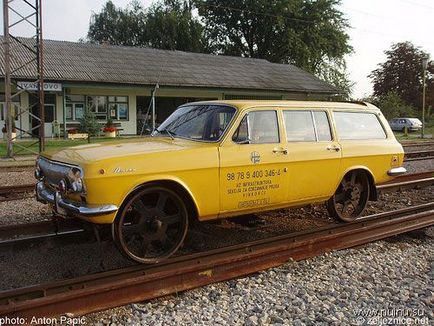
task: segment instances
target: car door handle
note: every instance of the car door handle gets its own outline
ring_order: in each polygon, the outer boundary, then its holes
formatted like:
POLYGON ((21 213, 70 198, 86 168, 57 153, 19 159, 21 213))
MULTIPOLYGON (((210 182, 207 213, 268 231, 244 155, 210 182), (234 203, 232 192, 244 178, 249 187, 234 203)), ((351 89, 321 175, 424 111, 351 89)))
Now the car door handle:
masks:
POLYGON ((289 154, 288 153, 288 150, 285 148, 279 148, 277 147, 273 149, 272 152, 275 153, 281 153, 285 155, 289 154))
POLYGON ((335 145, 331 146, 333 145, 329 145, 328 147, 327 145, 327 150, 332 151, 340 152, 338 151, 340 151, 340 147, 335 145))

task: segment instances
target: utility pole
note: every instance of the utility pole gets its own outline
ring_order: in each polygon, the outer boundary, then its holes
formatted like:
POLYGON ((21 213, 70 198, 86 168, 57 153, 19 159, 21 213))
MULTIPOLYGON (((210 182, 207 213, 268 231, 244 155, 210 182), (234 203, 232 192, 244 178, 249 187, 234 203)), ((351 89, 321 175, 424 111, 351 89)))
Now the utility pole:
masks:
POLYGON ((32 153, 37 153, 44 150, 44 130, 45 114, 44 110, 43 49, 41 0, 3 0, 3 13, 4 31, 3 42, 5 81, 5 95, 7 140, 7 157, 12 157, 19 151, 28 151, 32 153), (23 143, 15 142, 16 137, 12 137, 14 122, 18 118, 22 121, 31 121, 29 126, 21 124, 15 128, 20 131, 20 135, 26 135, 37 141, 23 143), (35 35, 29 39, 12 35, 13 29, 22 24, 35 29, 35 35), (26 79, 37 78, 34 82, 37 86, 37 90, 25 89, 19 84, 14 76, 26 79), (21 96, 25 93, 29 99, 29 105, 24 108, 21 104, 21 96), (30 104, 30 97, 35 99, 34 104, 30 104), (32 148, 38 143, 38 152, 32 148))
POLYGON ((4 42, 3 46, 4 50, 5 89, 6 122, 7 140, 7 157, 12 159, 13 155, 13 150, 12 127, 13 123, 11 93, 11 84, 10 61, 10 47, 9 24, 9 13, 8 2, 7 0, 3 0, 4 26, 4 42))
POLYGON ((425 134, 425 111, 426 91, 426 74, 429 58, 427 54, 426 56, 422 58, 423 78, 423 86, 422 105, 422 121, 421 138, 424 138, 425 134))

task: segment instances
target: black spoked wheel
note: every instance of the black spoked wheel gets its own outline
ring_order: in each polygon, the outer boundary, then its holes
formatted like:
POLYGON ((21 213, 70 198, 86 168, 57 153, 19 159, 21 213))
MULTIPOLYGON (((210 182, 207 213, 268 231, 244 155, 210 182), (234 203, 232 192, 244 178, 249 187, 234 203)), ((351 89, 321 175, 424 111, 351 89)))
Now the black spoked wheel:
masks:
POLYGON ((349 222, 356 220, 363 212, 367 204, 369 197, 369 181, 365 172, 361 171, 352 171, 354 172, 347 173, 341 182, 335 193, 327 202, 327 210, 332 217, 338 218, 344 221, 349 222))
POLYGON ((188 214, 185 206, 180 196, 173 191, 162 187, 155 186, 143 189, 139 191, 128 200, 121 210, 112 226, 113 238, 121 250, 126 256, 135 261, 141 263, 157 263, 167 258, 176 252, 182 243, 186 235, 188 227, 188 214))

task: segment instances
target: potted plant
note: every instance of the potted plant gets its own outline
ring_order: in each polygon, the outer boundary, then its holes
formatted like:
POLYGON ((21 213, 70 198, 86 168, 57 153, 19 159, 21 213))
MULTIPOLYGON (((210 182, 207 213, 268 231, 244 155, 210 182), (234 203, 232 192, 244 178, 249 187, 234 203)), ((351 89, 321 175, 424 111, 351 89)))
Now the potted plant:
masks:
POLYGON ((109 137, 112 138, 116 137, 117 128, 115 126, 112 119, 110 118, 109 118, 103 129, 103 131, 105 135, 105 137, 109 137))
MULTIPOLYGON (((12 122, 12 134, 11 132, 12 141, 15 141, 16 139, 16 127, 14 119, 12 122)), ((6 142, 7 140, 7 121, 5 121, 5 124, 3 128, 2 129, 3 137, 6 142)))

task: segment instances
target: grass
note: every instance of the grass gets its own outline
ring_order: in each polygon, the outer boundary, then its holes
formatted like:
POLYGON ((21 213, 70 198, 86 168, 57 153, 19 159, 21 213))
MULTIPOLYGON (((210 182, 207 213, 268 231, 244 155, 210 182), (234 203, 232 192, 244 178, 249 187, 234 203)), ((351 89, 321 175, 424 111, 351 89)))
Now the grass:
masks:
MULTIPOLYGON (((45 150, 58 150, 69 147, 74 146, 88 144, 87 139, 66 140, 64 139, 47 139, 45 143, 45 150)), ((29 155, 38 153, 39 146, 37 140, 17 140, 13 147, 14 147, 14 155, 29 155), (29 149, 25 150, 16 145, 18 144, 29 149)), ((91 138, 91 143, 95 143, 134 138, 132 137, 123 137, 111 138, 98 137, 94 138, 91 138)), ((6 141, 0 141, 0 157, 6 157, 6 141)))

